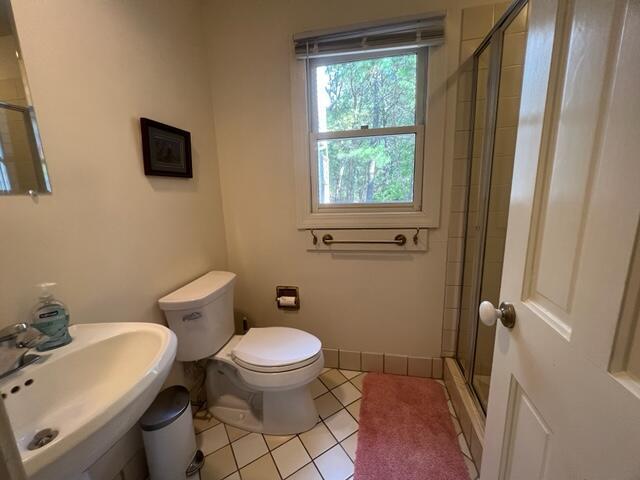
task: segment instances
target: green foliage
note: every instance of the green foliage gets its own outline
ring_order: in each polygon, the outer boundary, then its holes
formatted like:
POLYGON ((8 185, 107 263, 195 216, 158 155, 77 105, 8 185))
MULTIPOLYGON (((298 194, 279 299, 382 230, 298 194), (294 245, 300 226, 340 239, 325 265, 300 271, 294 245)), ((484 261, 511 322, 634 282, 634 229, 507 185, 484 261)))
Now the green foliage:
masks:
MULTIPOLYGON (((351 203, 410 202, 413 198, 415 135, 411 134, 393 135, 326 140, 318 144, 320 191, 321 202, 336 203, 351 203)), ((415 54, 408 54, 325 66, 324 73, 328 79, 326 90, 331 105, 326 109, 326 131, 356 130, 367 124, 369 129, 415 125, 417 58, 415 54)))

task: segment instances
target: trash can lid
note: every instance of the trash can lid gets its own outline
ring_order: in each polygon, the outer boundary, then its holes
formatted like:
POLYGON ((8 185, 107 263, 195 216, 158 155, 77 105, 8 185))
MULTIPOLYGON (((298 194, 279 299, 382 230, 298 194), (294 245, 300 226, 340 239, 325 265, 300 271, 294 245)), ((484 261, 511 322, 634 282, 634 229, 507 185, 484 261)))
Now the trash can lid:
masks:
POLYGON ((152 431, 160 429, 170 424, 175 420, 189 407, 190 403, 189 391, 184 386, 176 385, 163 390, 156 398, 141 418, 139 422, 141 428, 145 431, 152 431))

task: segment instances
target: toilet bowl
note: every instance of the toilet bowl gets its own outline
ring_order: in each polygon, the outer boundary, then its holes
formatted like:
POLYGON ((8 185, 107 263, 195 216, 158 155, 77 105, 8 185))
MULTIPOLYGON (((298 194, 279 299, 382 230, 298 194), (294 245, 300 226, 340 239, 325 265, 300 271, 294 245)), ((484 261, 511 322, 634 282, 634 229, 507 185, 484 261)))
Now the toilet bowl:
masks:
POLYGON ((206 392, 209 411, 222 422, 250 431, 279 435, 300 433, 313 427, 317 422, 318 414, 308 386, 320 373, 324 365, 321 343, 315 336, 301 330, 285 327, 252 328, 243 335, 234 335, 233 308, 233 287, 236 276, 232 272, 210 272, 159 300, 159 304, 178 339, 176 359, 180 361, 195 361, 207 358, 206 392))

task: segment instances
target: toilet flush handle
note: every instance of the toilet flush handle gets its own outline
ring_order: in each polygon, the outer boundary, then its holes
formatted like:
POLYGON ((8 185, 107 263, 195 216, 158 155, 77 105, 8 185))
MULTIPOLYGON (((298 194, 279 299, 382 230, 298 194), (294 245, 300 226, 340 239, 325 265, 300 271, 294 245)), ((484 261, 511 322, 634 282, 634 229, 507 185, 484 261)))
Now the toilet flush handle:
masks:
POLYGON ((189 321, 198 319, 202 317, 202 313, 198 311, 196 311, 189 314, 183 316, 182 319, 184 321, 189 321))

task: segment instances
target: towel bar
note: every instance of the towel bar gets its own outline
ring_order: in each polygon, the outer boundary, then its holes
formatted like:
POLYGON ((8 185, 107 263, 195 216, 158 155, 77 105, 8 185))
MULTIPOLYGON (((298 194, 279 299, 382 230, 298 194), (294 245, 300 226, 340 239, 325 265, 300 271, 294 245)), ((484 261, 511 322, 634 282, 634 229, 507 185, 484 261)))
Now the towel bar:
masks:
POLYGON ((325 245, 340 244, 394 244, 400 246, 405 245, 407 240, 405 235, 401 234, 396 235, 393 240, 334 240, 332 234, 326 234, 322 236, 322 241, 325 245))

